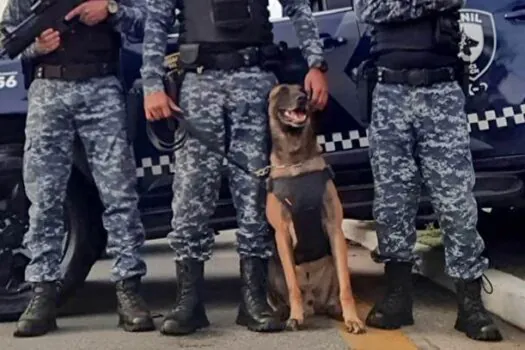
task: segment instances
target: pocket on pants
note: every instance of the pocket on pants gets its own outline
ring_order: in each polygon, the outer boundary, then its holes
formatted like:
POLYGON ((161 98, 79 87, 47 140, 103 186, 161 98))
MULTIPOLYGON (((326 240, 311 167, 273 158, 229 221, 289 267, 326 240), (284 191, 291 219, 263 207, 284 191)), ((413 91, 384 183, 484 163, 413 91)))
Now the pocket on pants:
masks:
POLYGON ((30 137, 26 137, 26 138, 23 149, 24 151, 24 155, 25 153, 25 152, 30 150, 32 147, 32 138, 30 137))
POLYGON ((26 137, 23 150, 24 150, 23 159, 23 180, 25 189, 28 196, 31 201, 32 194, 36 193, 36 173, 37 173, 34 169, 35 165, 34 160, 32 153, 34 145, 34 140, 30 137, 26 137))

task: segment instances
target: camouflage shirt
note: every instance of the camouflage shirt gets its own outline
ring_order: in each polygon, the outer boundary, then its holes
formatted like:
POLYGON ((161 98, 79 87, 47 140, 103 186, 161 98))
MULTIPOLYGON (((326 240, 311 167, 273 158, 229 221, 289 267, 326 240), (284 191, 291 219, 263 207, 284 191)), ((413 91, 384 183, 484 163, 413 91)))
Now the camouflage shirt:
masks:
MULTIPOLYGON (((165 73, 164 62, 168 33, 175 21, 175 10, 182 0, 147 0, 148 11, 148 15, 145 27, 143 58, 143 65, 141 71, 145 95, 163 90, 162 77, 165 73)), ((311 10, 308 0, 279 0, 283 8, 283 14, 291 19, 295 29, 303 56, 310 67, 323 60, 322 44, 319 37, 319 31, 311 10)))
POLYGON ((466 0, 355 0, 355 7, 357 15, 360 21, 371 24, 375 24, 397 22, 420 18, 430 12, 440 12, 455 7, 463 6, 466 0))
MULTIPOLYGON (((114 25, 115 29, 119 32, 138 39, 142 39, 144 32, 144 26, 146 15, 146 5, 144 0, 119 0, 119 9, 117 13, 109 19, 114 25)), ((2 17, 0 20, 0 28, 5 28, 9 31, 13 29, 31 14, 30 9, 35 0, 8 0, 2 17)), ((22 54, 25 58, 31 58, 36 56, 35 48, 35 44, 31 44, 22 54)))

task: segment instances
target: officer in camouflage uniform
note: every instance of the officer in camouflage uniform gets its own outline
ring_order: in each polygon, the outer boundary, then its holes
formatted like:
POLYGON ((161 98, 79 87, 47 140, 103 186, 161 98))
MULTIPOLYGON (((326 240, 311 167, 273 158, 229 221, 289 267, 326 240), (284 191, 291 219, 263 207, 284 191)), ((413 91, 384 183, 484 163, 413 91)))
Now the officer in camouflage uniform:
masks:
MULTIPOLYGON (((116 282, 119 323, 126 331, 145 331, 154 329, 152 318, 139 292, 140 280, 146 272, 146 266, 139 254, 145 235, 137 206, 135 163, 126 132, 126 117, 123 87, 116 76, 122 33, 142 38, 146 9, 126 1, 91 0, 82 4, 69 14, 68 18, 78 17, 81 23, 72 30, 61 35, 52 28, 45 31, 22 55, 23 60, 30 62, 34 76, 28 92, 28 108, 24 162, 24 182, 31 205, 29 213, 30 221, 29 230, 25 236, 25 244, 31 253, 32 259, 26 270, 26 280, 33 284, 34 295, 18 322, 14 335, 21 337, 42 335, 56 328, 56 311, 57 281, 61 278, 60 261, 64 236, 63 205, 72 164, 73 137, 78 134, 83 143, 91 170, 105 207, 103 222, 108 234, 108 253, 115 258, 111 279, 116 282)), ((0 26, 11 29, 29 15, 32 0, 9 0, 0 26)))
MULTIPOLYGON (((163 61, 165 56, 167 33, 173 22, 175 9, 180 9, 180 61, 186 72, 180 93, 180 105, 187 119, 218 148, 225 149, 225 133, 230 132, 229 154, 239 162, 254 170, 268 165, 268 123, 266 109, 268 92, 277 82, 275 75, 265 65, 277 57, 278 48, 274 45, 267 0, 197 1, 149 0, 145 32, 142 75, 144 87, 146 118, 153 120, 172 116, 172 110, 180 111, 179 107, 164 92, 162 78, 164 74, 163 61)), ((175 165, 172 231, 168 236, 171 246, 175 252, 176 269, 179 286, 176 304, 164 319, 161 332, 170 335, 188 334, 209 324, 202 300, 203 264, 211 257, 214 234, 207 224, 214 211, 220 185, 220 171, 223 159, 212 153, 198 140, 190 136, 183 148, 177 151, 175 165)), ((229 178, 239 229, 237 234, 242 286, 242 300, 236 322, 253 331, 281 331, 284 325, 275 316, 266 301, 266 278, 268 258, 273 254, 264 210, 265 192, 258 179, 253 178, 234 166, 229 165, 229 178)), ((305 80, 305 88, 311 92, 313 105, 323 108, 327 100, 327 86, 324 74, 326 67, 318 31, 307 0, 281 0, 284 12, 293 22, 303 54, 310 68, 305 80)))
POLYGON ((485 244, 476 229, 477 207, 473 191, 475 177, 469 145, 468 123, 464 110, 465 96, 459 83, 462 73, 458 56, 460 39, 459 10, 463 4, 463 0, 424 0, 406 1, 382 0, 358 0, 355 5, 359 20, 371 24, 372 34, 371 60, 373 68, 369 70, 378 81, 372 96, 371 122, 369 132, 371 161, 375 184, 374 216, 377 223, 378 243, 378 258, 385 263, 385 272, 388 282, 386 295, 370 312, 366 321, 369 326, 387 329, 413 324, 411 274, 414 257, 413 250, 416 239, 415 217, 418 209, 418 198, 422 182, 427 187, 444 236, 446 273, 455 280, 458 300, 458 315, 455 328, 473 339, 491 341, 501 340, 502 336, 484 307, 481 298, 482 275, 488 266, 488 260, 481 255, 485 244))

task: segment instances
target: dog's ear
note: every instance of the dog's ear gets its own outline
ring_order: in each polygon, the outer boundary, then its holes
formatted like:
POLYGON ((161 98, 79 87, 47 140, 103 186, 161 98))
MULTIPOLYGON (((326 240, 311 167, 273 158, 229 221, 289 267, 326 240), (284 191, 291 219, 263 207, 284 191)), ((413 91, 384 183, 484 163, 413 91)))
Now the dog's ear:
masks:
POLYGON ((270 111, 275 108, 275 106, 278 102, 278 97, 281 93, 281 92, 284 87, 284 85, 280 84, 272 88, 269 94, 268 99, 268 111, 270 111))
POLYGON ((280 91, 283 86, 284 85, 279 84, 279 85, 274 86, 271 90, 269 94, 268 99, 271 101, 275 100, 276 96, 278 95, 280 91))

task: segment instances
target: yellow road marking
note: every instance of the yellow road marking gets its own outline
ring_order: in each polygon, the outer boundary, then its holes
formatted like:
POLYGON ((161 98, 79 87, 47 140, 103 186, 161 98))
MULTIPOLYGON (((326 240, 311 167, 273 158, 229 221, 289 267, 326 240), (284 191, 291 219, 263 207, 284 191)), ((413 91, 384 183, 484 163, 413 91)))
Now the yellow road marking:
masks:
MULTIPOLYGON (((367 332, 363 334, 351 334, 347 332, 342 322, 337 322, 337 327, 342 338, 351 350, 418 350, 417 346, 403 333, 401 329, 397 330, 383 330, 372 328, 367 328, 367 332)), ((362 320, 364 321, 369 310, 371 309, 372 305, 357 298, 356 299, 358 313, 362 320)))

